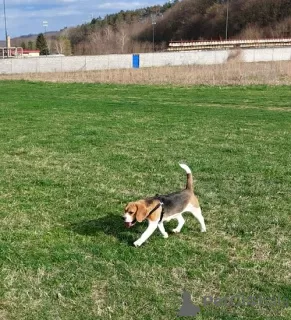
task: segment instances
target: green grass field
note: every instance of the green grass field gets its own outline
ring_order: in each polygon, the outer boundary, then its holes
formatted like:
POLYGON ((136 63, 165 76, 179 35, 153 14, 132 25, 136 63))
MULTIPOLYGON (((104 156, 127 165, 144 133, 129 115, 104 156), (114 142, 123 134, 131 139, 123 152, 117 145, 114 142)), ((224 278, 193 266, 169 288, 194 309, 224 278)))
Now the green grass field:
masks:
MULTIPOLYGON (((291 224, 290 220, 291 206, 290 194, 291 180, 291 87, 172 87, 83 84, 63 84, 1 81, 0 86, 0 259, 1 266, 0 285, 0 319, 114 319, 184 319, 176 316, 182 304, 181 296, 184 289, 191 294, 193 302, 201 306, 201 311, 194 319, 291 319, 291 224), (185 215, 186 223, 180 234, 164 239, 157 230, 141 248, 135 248, 132 244, 146 228, 145 222, 129 230, 124 228, 122 217, 124 205, 129 201, 156 194, 175 191, 185 186, 186 174, 177 164, 182 161, 189 165, 195 177, 195 190, 200 200, 207 228, 207 233, 201 233, 199 223, 190 215, 185 215), (290 307, 271 306, 202 307, 203 296, 230 296, 235 294, 265 297, 275 296, 289 300, 290 307)), ((167 232, 176 226, 176 221, 164 224, 167 232)))

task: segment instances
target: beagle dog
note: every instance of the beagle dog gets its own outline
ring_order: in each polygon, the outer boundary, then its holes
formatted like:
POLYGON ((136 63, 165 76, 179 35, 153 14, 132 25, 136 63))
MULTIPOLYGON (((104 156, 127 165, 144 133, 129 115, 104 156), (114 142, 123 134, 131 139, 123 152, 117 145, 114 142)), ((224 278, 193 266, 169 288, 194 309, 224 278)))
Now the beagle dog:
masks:
POLYGON ((172 231, 175 233, 179 233, 184 225, 185 221, 182 215, 185 212, 191 212, 195 218, 199 221, 201 228, 201 232, 205 232, 206 228, 202 212, 198 200, 193 191, 193 179, 191 169, 185 164, 178 164, 186 171, 187 177, 186 188, 180 191, 164 195, 158 195, 133 202, 127 204, 124 210, 124 219, 126 227, 130 228, 135 225, 136 222, 141 222, 147 219, 148 221, 148 226, 146 230, 139 239, 134 242, 134 246, 137 247, 141 246, 152 234, 158 227, 164 238, 168 238, 168 234, 165 230, 163 223, 175 219, 178 221, 178 226, 172 231))

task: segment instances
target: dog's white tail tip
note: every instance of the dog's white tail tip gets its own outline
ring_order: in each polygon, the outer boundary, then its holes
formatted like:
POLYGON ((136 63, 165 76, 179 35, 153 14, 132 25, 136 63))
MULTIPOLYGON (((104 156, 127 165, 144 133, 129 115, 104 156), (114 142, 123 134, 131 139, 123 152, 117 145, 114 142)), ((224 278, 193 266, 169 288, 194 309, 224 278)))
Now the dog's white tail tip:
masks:
POLYGON ((187 174, 191 174, 191 169, 185 164, 183 164, 179 163, 180 167, 184 169, 185 170, 187 174))

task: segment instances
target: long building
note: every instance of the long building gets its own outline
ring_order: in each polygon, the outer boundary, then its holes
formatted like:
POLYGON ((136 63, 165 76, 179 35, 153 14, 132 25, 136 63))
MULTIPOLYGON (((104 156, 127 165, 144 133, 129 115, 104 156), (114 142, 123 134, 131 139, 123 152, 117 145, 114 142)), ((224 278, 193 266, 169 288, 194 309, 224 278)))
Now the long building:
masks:
POLYGON ((291 46, 291 38, 286 38, 284 39, 269 39, 247 40, 234 40, 212 41, 170 41, 167 51, 187 51, 198 50, 227 49, 250 48, 259 48, 276 47, 291 46))

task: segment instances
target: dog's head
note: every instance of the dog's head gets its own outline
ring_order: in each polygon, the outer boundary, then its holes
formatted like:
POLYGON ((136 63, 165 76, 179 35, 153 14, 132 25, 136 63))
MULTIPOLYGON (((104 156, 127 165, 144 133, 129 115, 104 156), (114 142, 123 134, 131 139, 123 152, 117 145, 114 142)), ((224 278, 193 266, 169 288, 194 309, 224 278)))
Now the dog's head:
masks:
POLYGON ((141 222, 144 220, 145 220, 147 213, 148 212, 147 207, 143 201, 139 201, 135 202, 131 202, 127 204, 124 210, 124 215, 123 215, 125 223, 127 227, 128 228, 132 227, 137 222, 141 222))

